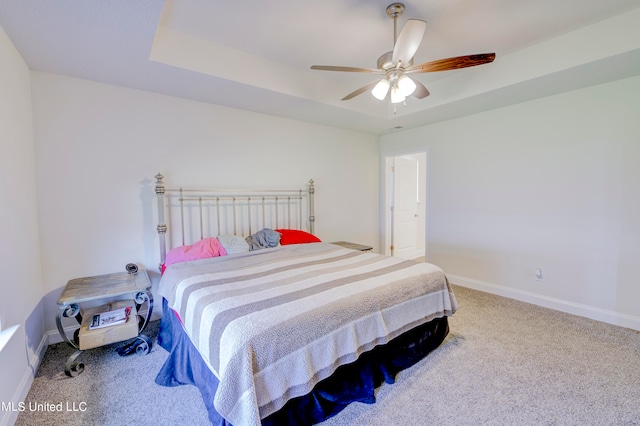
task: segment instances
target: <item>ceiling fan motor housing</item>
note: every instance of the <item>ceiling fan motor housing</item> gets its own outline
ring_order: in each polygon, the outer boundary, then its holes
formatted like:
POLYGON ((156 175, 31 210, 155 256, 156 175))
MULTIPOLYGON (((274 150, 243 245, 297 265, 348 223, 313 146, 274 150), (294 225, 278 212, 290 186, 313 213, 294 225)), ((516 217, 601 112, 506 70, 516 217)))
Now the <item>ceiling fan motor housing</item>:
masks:
MULTIPOLYGON (((390 69, 393 65, 392 59, 393 51, 389 51, 380 56, 377 61, 377 68, 386 71, 390 69)), ((402 68, 406 68, 413 65, 413 57, 407 64, 403 64, 402 68)))

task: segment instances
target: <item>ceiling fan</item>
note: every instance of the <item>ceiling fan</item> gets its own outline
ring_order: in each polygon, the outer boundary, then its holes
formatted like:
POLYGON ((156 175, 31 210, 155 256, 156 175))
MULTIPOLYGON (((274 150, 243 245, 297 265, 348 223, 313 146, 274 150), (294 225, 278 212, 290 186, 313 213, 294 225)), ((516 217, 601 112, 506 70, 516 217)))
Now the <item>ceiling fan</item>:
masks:
POLYGON ((394 22, 394 47, 392 51, 385 53, 377 59, 377 69, 336 66, 312 65, 311 69, 316 70, 371 73, 382 75, 382 78, 356 90, 341 99, 348 100, 370 90, 374 97, 380 100, 384 100, 390 91, 390 100, 393 105, 405 101, 406 97, 412 95, 421 100, 430 94, 427 88, 420 82, 413 78, 409 74, 444 71, 475 66, 492 62, 495 58, 495 53, 486 53, 454 57, 413 65, 413 58, 421 43, 426 27, 426 21, 414 19, 407 20, 401 32, 397 36, 397 20, 405 10, 405 6, 401 3, 393 3, 387 7, 386 13, 394 22))

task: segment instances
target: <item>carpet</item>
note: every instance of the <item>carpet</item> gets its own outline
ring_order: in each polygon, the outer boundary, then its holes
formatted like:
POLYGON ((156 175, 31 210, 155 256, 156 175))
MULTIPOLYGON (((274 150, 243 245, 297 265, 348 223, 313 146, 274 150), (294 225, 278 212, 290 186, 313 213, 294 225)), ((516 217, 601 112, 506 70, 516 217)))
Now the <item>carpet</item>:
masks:
MULTIPOLYGON (((334 417, 323 422, 323 426, 396 425, 640 425, 640 332, 461 287, 453 286, 461 309, 449 319, 451 332, 442 345, 420 362, 399 374, 393 385, 383 384, 377 391, 375 404, 354 403, 334 417)), ((124 425, 130 423, 141 425, 208 425, 207 415, 199 393, 193 386, 163 387, 155 384, 154 377, 168 354, 155 344, 158 324, 153 322, 147 334, 154 339, 154 346, 148 355, 117 356, 117 344, 86 351, 79 358, 85 365, 85 371, 73 379, 64 375, 64 361, 74 351, 64 343, 49 346, 26 400, 25 410, 19 414, 16 425, 124 425), (44 403, 61 406, 62 411, 45 411, 44 403)))

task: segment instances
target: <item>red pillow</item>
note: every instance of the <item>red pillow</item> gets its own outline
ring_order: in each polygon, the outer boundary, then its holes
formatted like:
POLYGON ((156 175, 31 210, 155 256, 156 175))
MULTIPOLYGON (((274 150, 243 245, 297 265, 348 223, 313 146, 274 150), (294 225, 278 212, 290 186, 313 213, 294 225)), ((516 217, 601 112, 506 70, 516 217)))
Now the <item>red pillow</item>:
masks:
POLYGON ((287 229, 275 229, 275 231, 281 234, 280 240, 280 244, 282 245, 299 244, 304 243, 321 242, 321 240, 315 236, 307 232, 301 230, 287 229))

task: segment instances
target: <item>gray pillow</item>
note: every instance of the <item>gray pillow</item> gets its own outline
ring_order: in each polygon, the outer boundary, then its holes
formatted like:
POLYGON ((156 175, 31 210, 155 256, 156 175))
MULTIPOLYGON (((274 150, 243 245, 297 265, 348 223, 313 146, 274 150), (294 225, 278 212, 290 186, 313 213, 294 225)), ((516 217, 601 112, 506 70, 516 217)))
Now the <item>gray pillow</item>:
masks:
POLYGON ((274 247, 278 246, 280 239, 280 234, 272 229, 268 228, 263 228, 263 229, 247 237, 246 236, 246 241, 251 251, 265 248, 274 247))

